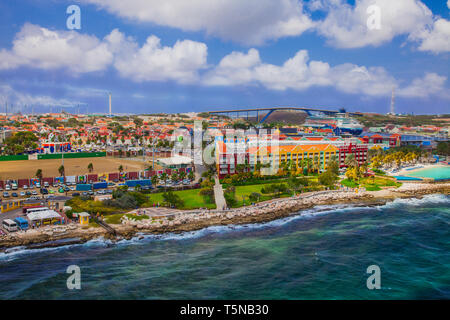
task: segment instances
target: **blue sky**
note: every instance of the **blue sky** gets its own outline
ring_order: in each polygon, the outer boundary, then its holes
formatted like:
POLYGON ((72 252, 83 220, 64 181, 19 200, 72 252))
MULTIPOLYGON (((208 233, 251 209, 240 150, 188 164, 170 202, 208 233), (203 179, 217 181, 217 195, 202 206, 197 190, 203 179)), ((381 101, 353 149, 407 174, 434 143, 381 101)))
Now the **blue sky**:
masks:
POLYGON ((389 111, 391 89, 396 87, 396 111, 419 114, 432 113, 450 113, 449 66, 450 38, 449 3, 445 0, 356 0, 352 1, 336 0, 231 0, 227 1, 201 0, 184 1, 100 0, 67 1, 61 0, 3 0, 0 5, 0 113, 6 101, 15 109, 33 106, 35 111, 59 110, 62 105, 72 112, 78 104, 83 112, 107 112, 107 92, 113 92, 113 112, 128 113, 184 112, 236 107, 283 106, 305 106, 329 108, 343 107, 347 110, 384 113, 389 111), (81 30, 68 30, 66 8, 74 3, 81 8, 81 30), (379 28, 368 29, 367 20, 370 16, 379 22, 379 28), (379 16, 366 12, 367 8, 374 5, 379 9, 379 16))

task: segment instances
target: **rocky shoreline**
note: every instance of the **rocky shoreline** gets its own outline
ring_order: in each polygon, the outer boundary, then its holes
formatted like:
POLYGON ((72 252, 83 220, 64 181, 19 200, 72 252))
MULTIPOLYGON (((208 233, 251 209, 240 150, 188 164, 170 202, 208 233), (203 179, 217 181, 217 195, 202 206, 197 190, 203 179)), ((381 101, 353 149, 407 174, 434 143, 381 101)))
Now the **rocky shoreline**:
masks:
POLYGON ((25 247, 31 249, 60 246, 81 243, 100 237, 113 240, 130 239, 140 234, 180 233, 198 230, 212 226, 240 224, 262 223, 284 218, 303 210, 310 209, 319 205, 326 205, 349 204, 355 206, 382 205, 397 198, 415 198, 434 193, 450 194, 450 183, 433 183, 429 184, 419 183, 408 183, 397 189, 386 189, 379 191, 355 193, 354 191, 328 191, 308 193, 293 197, 277 199, 259 203, 255 205, 222 211, 211 210, 179 212, 170 217, 140 220, 124 219, 120 225, 111 225, 116 231, 116 236, 112 235, 102 228, 85 228, 74 224, 58 226, 52 226, 4 235, 0 237, 0 251, 8 251, 15 247, 25 247))

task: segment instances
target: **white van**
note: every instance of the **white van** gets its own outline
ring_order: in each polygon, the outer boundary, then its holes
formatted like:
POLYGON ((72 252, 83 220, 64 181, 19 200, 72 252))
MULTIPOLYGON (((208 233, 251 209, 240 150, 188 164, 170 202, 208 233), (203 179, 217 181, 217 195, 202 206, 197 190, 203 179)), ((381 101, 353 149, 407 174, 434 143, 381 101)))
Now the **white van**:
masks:
POLYGON ((12 185, 12 190, 17 190, 18 188, 18 187, 17 183, 13 182, 12 185))
POLYGON ((10 232, 14 232, 19 230, 18 229, 17 223, 10 219, 4 219, 2 223, 2 227, 6 230, 10 232))

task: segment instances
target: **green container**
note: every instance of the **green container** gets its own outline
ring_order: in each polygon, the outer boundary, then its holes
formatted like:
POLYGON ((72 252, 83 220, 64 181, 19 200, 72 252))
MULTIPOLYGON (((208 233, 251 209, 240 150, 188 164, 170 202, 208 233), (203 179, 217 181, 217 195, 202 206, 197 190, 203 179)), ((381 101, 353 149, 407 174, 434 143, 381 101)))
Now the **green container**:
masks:
MULTIPOLYGON (((77 152, 75 153, 64 153, 64 157, 65 159, 76 158, 83 158, 102 157, 106 157, 106 152, 77 152)), ((57 154, 42 154, 38 155, 38 159, 40 160, 51 159, 61 159, 63 154, 59 153, 57 154)))
POLYGON ((6 156, 0 156, 0 161, 13 161, 24 160, 28 160, 28 155, 8 155, 6 156))

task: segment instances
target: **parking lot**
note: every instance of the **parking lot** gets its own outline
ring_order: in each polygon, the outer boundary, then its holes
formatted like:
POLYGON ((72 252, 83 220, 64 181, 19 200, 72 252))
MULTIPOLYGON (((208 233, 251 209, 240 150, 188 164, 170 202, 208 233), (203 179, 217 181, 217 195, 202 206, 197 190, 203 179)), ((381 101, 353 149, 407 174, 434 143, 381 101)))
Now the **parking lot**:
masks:
MULTIPOLYGON (((4 190, 0 188, 0 203, 12 202, 30 200, 41 200, 39 205, 48 206, 48 201, 59 196, 67 196, 71 197, 78 196, 91 197, 99 195, 112 195, 115 188, 125 185, 125 181, 120 181, 117 183, 109 182, 106 188, 96 190, 76 191, 76 183, 71 183, 50 185, 46 183, 42 187, 38 186, 34 186, 22 188, 13 188, 16 190, 12 190, 11 184, 4 190)), ((141 190, 146 191, 163 191, 169 188, 177 189, 188 188, 197 186, 193 181, 186 179, 178 181, 173 181, 169 179, 155 186, 141 186, 141 190)), ((4 227, 1 227, 3 220, 8 219, 13 220, 18 217, 24 216, 22 208, 5 212, 0 215, 0 233, 5 233, 4 227)), ((129 187, 128 191, 135 191, 135 187, 129 187)))

